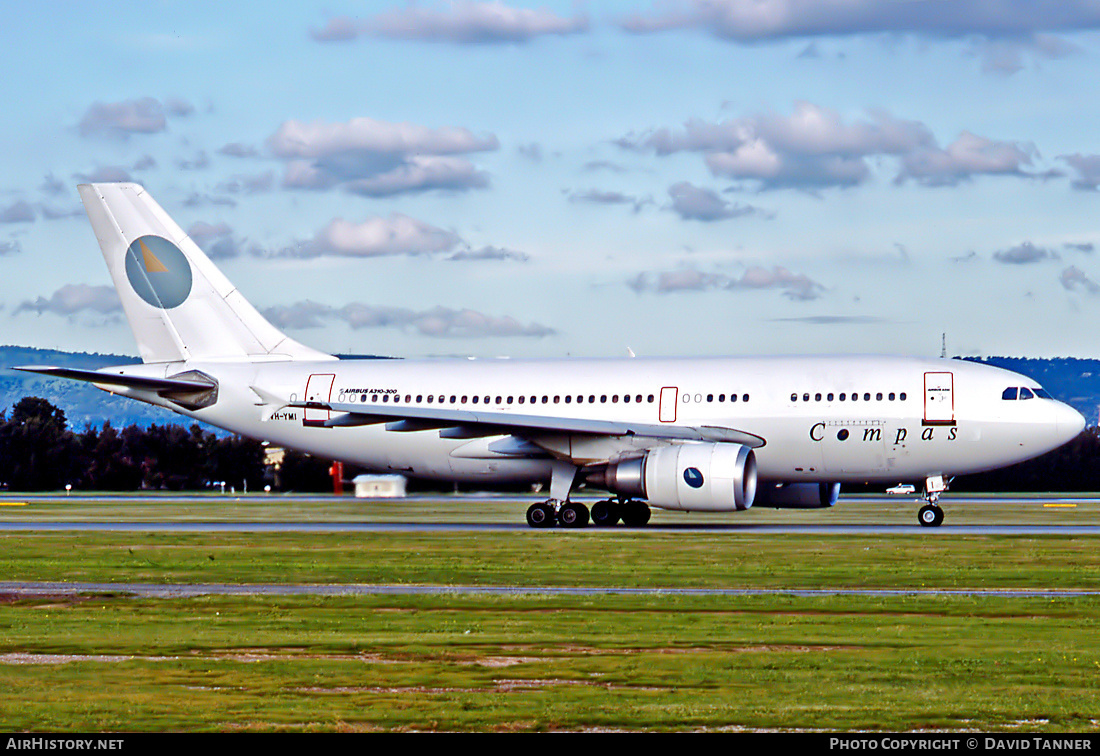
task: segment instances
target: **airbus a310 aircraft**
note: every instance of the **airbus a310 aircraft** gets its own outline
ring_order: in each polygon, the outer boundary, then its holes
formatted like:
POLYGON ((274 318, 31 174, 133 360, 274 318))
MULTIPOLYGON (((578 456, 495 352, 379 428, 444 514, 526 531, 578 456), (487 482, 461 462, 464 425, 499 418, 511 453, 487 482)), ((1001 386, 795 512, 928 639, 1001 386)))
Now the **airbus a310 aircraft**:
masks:
POLYGON ((1010 465, 1060 447, 1084 429, 1084 417, 1021 374, 963 361, 877 356, 835 356, 682 359, 460 360, 346 360, 315 350, 286 336, 264 319, 142 187, 132 184, 91 184, 78 188, 145 364, 90 370, 38 367, 21 369, 91 382, 101 389, 162 407, 233 432, 383 472, 482 485, 549 482, 549 500, 531 505, 526 516, 531 527, 646 524, 652 508, 727 513, 757 506, 811 508, 833 506, 843 482, 924 482, 920 524, 937 527, 944 518, 937 501, 952 476, 1010 465), (589 508, 569 495, 581 481, 612 494, 589 508))

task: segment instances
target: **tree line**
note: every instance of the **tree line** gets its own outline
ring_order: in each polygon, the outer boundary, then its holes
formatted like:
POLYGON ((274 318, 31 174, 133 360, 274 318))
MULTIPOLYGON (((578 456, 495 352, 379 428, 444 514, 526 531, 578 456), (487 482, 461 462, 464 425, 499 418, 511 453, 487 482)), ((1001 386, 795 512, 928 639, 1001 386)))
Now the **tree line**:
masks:
POLYGON ((271 485, 274 490, 319 491, 332 490, 328 470, 331 462, 288 450, 278 471, 265 465, 265 447, 261 442, 235 435, 220 437, 196 424, 186 427, 173 424, 114 428, 109 422, 77 432, 70 430, 63 410, 39 397, 26 397, 13 406, 10 413, 0 411, 0 486, 19 491, 42 491, 66 489, 123 491, 144 489, 180 491, 209 489, 223 483, 226 489, 257 491, 271 485))
MULTIPOLYGON (((235 435, 220 437, 194 423, 188 428, 178 425, 127 426, 118 430, 108 423, 76 433, 69 429, 64 412, 44 399, 28 396, 15 404, 10 413, 0 411, 0 487, 23 491, 63 490, 68 485, 79 490, 205 490, 224 482, 226 489, 258 491, 269 485, 273 490, 315 492, 333 490, 329 471, 330 461, 288 449, 277 471, 265 464, 263 443, 235 435)), ((1007 468, 954 478, 950 489, 957 492, 1040 491, 1100 491, 1100 429, 1092 426, 1063 447, 1031 460, 1007 468)), ((873 488, 848 487, 860 490, 881 490, 873 488)), ((345 478, 355 473, 348 467, 345 478)))

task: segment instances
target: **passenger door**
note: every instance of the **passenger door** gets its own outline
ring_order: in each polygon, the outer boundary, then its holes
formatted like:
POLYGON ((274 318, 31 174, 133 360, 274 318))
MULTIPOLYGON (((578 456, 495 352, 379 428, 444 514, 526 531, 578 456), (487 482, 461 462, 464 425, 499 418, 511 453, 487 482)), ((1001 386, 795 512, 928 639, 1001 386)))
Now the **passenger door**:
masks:
POLYGON ((926 372, 924 378, 925 385, 924 398, 924 425, 955 425, 953 396, 953 374, 949 372, 926 372))

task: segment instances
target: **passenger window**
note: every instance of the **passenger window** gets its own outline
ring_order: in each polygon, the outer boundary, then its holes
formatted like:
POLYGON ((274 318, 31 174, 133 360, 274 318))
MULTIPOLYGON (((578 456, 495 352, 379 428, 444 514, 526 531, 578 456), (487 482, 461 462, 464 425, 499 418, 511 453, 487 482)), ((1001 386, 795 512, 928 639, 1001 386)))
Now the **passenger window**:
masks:
POLYGON ((1018 387, 1010 387, 1006 388, 1002 394, 1002 400, 1017 400, 1018 387))
POLYGON ((750 395, 746 393, 742 395, 742 402, 748 402, 750 397, 750 395))

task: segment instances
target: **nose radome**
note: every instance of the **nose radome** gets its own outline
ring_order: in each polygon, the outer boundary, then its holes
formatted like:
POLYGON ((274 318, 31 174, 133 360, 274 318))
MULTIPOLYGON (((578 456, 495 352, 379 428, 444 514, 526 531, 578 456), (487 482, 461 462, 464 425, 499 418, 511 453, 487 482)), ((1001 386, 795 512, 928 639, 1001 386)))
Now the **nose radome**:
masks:
POLYGON ((1059 437, 1063 439, 1066 443, 1076 437, 1085 428, 1085 420, 1082 414, 1069 405, 1059 402, 1055 406, 1056 420, 1059 437))

